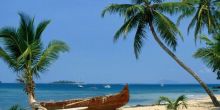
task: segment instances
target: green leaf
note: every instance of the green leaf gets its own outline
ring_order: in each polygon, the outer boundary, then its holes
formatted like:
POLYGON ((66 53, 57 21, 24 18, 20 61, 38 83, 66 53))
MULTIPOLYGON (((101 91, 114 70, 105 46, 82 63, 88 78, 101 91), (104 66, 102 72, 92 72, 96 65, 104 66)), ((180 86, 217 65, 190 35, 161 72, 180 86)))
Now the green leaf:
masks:
POLYGON ((185 13, 185 14, 190 12, 194 10, 194 7, 190 4, 183 2, 163 2, 165 3, 153 4, 152 7, 158 11, 160 11, 162 13, 167 13, 172 15, 174 14, 181 13, 185 13))
POLYGON ((11 56, 7 54, 9 53, 5 52, 0 46, 0 58, 4 60, 5 62, 9 64, 9 67, 15 68, 16 66, 16 62, 10 57, 11 56))
POLYGON ((138 23, 141 16, 140 14, 138 15, 137 15, 131 18, 126 21, 125 22, 121 27, 115 34, 114 37, 114 41, 117 41, 120 36, 123 35, 124 35, 124 37, 125 39, 128 33, 129 32, 133 29, 136 28, 138 23))
POLYGON ((2 38, 4 46, 6 47, 10 55, 14 56, 14 58, 19 57, 19 56, 21 53, 23 49, 23 47, 21 46, 23 43, 23 39, 19 37, 19 36, 15 28, 7 27, 3 27, 5 28, 1 28, 0 33, 0 38, 2 38))
POLYGON ((40 39, 42 33, 46 28, 50 22, 50 20, 46 20, 44 21, 43 21, 40 23, 39 24, 37 27, 36 32, 35 39, 38 40, 40 39))
POLYGON ((205 64, 213 70, 213 72, 218 72, 220 69, 220 36, 218 35, 216 36, 215 37, 214 35, 213 40, 208 39, 207 37, 203 37, 202 40, 206 42, 207 46, 206 44, 206 47, 200 48, 194 53, 194 57, 197 58, 201 59, 205 64))
POLYGON ((64 42, 60 41, 51 41, 48 46, 43 52, 37 63, 35 65, 32 70, 34 74, 38 74, 38 71, 42 72, 46 70, 48 67, 49 66, 51 65, 53 61, 57 60, 58 58, 59 53, 68 51, 69 49, 69 48, 64 42))
POLYGON ((176 26, 169 18, 162 14, 156 11, 154 11, 154 18, 153 22, 162 39, 164 40, 167 45, 173 48, 173 50, 175 50, 177 45, 177 41, 176 37, 177 35, 181 37, 183 39, 182 35, 178 28, 176 26))
POLYGON ((103 16, 101 17, 104 17, 106 13, 115 14, 117 13, 122 16, 126 14, 124 13, 126 13, 128 8, 134 6, 131 4, 112 4, 108 6, 103 10, 101 15, 103 16))
POLYGON ((138 58, 141 51, 141 47, 142 48, 145 36, 146 31, 145 33, 146 25, 144 21, 140 21, 138 25, 134 40, 134 50, 136 58, 138 58))

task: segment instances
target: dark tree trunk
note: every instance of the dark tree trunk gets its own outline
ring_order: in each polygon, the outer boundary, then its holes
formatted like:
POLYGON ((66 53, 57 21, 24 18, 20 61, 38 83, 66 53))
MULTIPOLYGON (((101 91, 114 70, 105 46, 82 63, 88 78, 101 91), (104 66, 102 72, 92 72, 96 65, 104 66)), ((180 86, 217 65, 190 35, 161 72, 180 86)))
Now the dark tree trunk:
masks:
POLYGON ((211 99, 214 105, 214 106, 219 107, 220 105, 217 99, 214 95, 213 93, 208 87, 200 78, 192 69, 187 66, 178 58, 177 57, 174 53, 161 42, 155 31, 152 23, 148 24, 150 25, 150 29, 152 33, 155 40, 164 51, 171 57, 184 69, 192 76, 195 78, 193 79, 197 79, 196 80, 204 89, 211 99))

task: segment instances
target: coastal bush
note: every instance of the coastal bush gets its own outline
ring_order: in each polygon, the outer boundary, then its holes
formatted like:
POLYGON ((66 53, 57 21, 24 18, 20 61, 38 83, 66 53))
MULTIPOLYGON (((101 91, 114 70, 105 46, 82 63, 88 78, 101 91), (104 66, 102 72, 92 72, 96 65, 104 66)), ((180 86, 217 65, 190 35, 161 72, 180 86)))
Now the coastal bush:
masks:
POLYGON ((163 104, 167 105, 167 110, 178 110, 179 108, 183 108, 181 109, 186 108, 187 110, 187 97, 184 95, 179 96, 177 99, 174 100, 170 98, 163 96, 160 97, 158 101, 158 104, 163 104))
POLYGON ((11 110, 26 110, 19 105, 17 104, 12 106, 8 109, 11 110))

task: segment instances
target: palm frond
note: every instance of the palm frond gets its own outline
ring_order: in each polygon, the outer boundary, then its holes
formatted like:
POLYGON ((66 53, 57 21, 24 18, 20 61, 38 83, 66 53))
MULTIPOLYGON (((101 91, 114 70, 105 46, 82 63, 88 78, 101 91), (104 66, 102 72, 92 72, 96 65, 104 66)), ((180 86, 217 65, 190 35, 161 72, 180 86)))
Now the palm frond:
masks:
POLYGON ((194 56, 195 58, 199 58, 202 59, 203 62, 209 67, 214 71, 212 72, 214 72, 219 69, 220 69, 220 56, 219 49, 217 52, 215 47, 208 47, 206 48, 200 48, 195 52, 194 56))
POLYGON ((173 22, 168 18, 164 15, 155 11, 154 12, 154 20, 153 22, 157 29, 157 30, 160 34, 160 35, 164 40, 166 44, 175 50, 177 45, 177 41, 176 37, 177 35, 181 37, 183 39, 181 32, 179 30, 173 22))
POLYGON ((187 105, 186 100, 187 102, 187 97, 185 95, 181 95, 181 96, 177 98, 174 104, 175 105, 175 109, 177 110, 178 107, 181 106, 184 108, 184 106, 187 110, 187 105))
POLYGON ((181 101, 183 102, 180 102, 177 106, 176 110, 181 107, 183 110, 184 108, 187 109, 188 107, 188 105, 186 101, 181 101))
POLYGON ((153 4, 152 7, 158 11, 162 12, 163 13, 168 13, 172 15, 174 14, 181 13, 185 13, 185 14, 193 11, 194 9, 194 7, 192 5, 185 2, 165 2, 163 3, 153 4))
POLYGON ((7 27, 5 27, 1 29, 0 32, 0 38, 2 38, 4 42, 3 42, 5 46, 7 49, 7 50, 11 56, 14 56, 14 58, 20 57, 18 56, 22 53, 23 49, 21 45, 23 43, 23 39, 22 39, 19 37, 15 28, 7 27))
POLYGON ((202 34, 200 38, 202 42, 203 40, 205 42, 207 46, 213 45, 214 44, 207 36, 203 35, 202 34))
POLYGON ((69 50, 68 46, 63 42, 61 41, 51 41, 48 46, 43 52, 41 56, 38 61, 32 69, 33 74, 37 75, 38 73, 36 72, 41 71, 41 72, 47 69, 50 64, 58 58, 58 54, 61 52, 65 52, 69 50))
POLYGON ((17 75, 17 77, 16 81, 21 84, 25 84, 26 82, 25 78, 21 75, 25 75, 23 74, 19 75, 17 75))
POLYGON ((158 99, 158 104, 162 104, 160 103, 164 102, 169 104, 172 103, 172 100, 167 97, 163 96, 160 96, 159 101, 158 99))
POLYGON ((104 15, 108 13, 111 14, 120 14, 118 15, 123 16, 127 19, 130 19, 132 17, 136 15, 136 14, 141 12, 144 13, 144 9, 143 6, 135 4, 111 4, 102 11, 102 17, 106 16, 104 15))
POLYGON ((42 33, 46 28, 50 22, 50 20, 44 20, 46 21, 42 21, 41 24, 40 22, 36 29, 35 39, 38 40, 40 39, 42 33))
MULTIPOLYGON (((188 10, 182 11, 180 15, 177 20, 177 24, 178 26, 183 19, 191 16, 194 15, 195 11, 196 11, 195 8, 190 9, 192 10, 188 10)), ((189 34, 189 29, 188 32, 189 34)))
POLYGON ((112 4, 108 6, 107 6, 102 12, 101 16, 104 17, 107 13, 112 14, 119 14, 121 16, 125 15, 126 12, 128 8, 134 6, 131 4, 112 4))
POLYGON ((16 66, 16 62, 14 61, 15 60, 11 58, 10 55, 9 56, 7 52, 5 52, 0 46, 0 58, 2 58, 9 66, 10 67, 15 68, 16 66))
POLYGON ((34 38, 34 34, 35 32, 34 29, 35 31, 34 24, 34 18, 29 17, 28 15, 22 12, 18 13, 20 17, 20 25, 18 29, 18 34, 19 32, 20 37, 23 37, 23 39, 26 43, 30 42, 31 44, 34 38))
POLYGON ((138 58, 141 51, 142 46, 143 48, 143 44, 144 40, 146 31, 145 32, 146 27, 146 23, 144 21, 140 20, 138 25, 134 40, 134 50, 136 58, 138 58))
POLYGON ((17 63, 19 64, 18 66, 18 70, 22 70, 26 68, 27 62, 30 63, 27 65, 33 66, 36 61, 37 61, 41 54, 42 45, 40 41, 39 40, 35 40, 32 44, 28 45, 28 46, 24 52, 17 58, 17 63))
POLYGON ((124 37, 125 39, 128 33, 129 32, 133 29, 136 28, 138 23, 141 16, 142 15, 137 15, 131 18, 126 21, 125 22, 121 27, 115 34, 114 37, 114 41, 117 41, 120 36, 123 35, 124 35, 124 37))
POLYGON ((125 15, 124 13, 125 20, 128 19, 129 19, 134 16, 135 16, 140 13, 144 14, 145 12, 145 8, 143 6, 139 5, 133 5, 127 9, 125 15))
POLYGON ((209 48, 200 48, 195 52, 194 57, 197 58, 203 58, 201 57, 205 58, 211 55, 213 55, 213 50, 209 48))
POLYGON ((195 15, 191 21, 188 27, 188 35, 190 31, 195 25, 195 33, 194 31, 195 40, 197 40, 198 33, 201 32, 202 23, 201 20, 202 22, 201 18, 202 20, 202 15, 201 14, 203 10, 202 7, 205 7, 202 5, 200 5, 195 15))
POLYGON ((197 19, 195 15, 192 20, 191 20, 187 29, 187 33, 189 34, 191 29, 195 26, 196 22, 196 18, 197 19))

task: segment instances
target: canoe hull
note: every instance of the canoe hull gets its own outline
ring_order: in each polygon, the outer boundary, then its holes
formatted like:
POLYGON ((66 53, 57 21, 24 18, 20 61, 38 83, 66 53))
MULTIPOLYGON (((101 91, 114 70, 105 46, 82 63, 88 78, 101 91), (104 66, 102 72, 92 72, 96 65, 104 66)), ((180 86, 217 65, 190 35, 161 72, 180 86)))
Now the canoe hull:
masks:
POLYGON ((87 107, 89 108, 85 110, 116 110, 116 109, 121 107, 128 103, 129 99, 129 92, 128 85, 126 85, 122 91, 120 93, 112 95, 106 96, 102 96, 90 98, 85 99, 73 100, 69 100, 57 102, 41 102, 40 105, 48 109, 49 110, 64 109, 80 107, 87 107))

